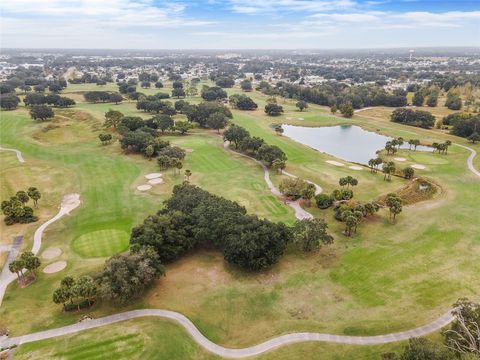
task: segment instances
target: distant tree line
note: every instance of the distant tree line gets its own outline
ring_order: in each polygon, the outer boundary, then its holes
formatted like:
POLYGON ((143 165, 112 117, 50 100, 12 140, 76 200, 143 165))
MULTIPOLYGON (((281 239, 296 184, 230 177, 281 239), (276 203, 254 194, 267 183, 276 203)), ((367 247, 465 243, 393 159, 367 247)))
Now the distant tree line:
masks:
POLYGON ((100 102, 104 103, 108 102, 112 102, 116 104, 123 101, 123 98, 121 94, 115 92, 99 91, 89 91, 84 93, 84 98, 86 101, 95 103, 100 102))
POLYGON ((319 85, 311 86, 305 86, 282 82, 278 82, 274 87, 263 80, 256 89, 268 95, 279 95, 285 97, 304 101, 320 105, 329 106, 335 106, 339 107, 343 104, 350 103, 354 109, 372 106, 378 106, 401 107, 407 105, 406 92, 400 89, 395 91, 391 94, 386 92, 382 87, 371 85, 348 86, 344 84, 331 82, 319 85))
POLYGON ((41 93, 28 93, 24 98, 24 102, 26 106, 38 105, 42 105, 46 104, 51 105, 57 107, 64 107, 64 108, 72 106, 76 104, 74 100, 70 98, 66 97, 62 97, 57 94, 49 94, 45 95, 41 93))
POLYGON ((423 128, 432 128, 435 124, 435 117, 430 113, 426 111, 401 108, 402 109, 397 109, 392 112, 391 117, 391 121, 408 125, 415 126, 423 128))

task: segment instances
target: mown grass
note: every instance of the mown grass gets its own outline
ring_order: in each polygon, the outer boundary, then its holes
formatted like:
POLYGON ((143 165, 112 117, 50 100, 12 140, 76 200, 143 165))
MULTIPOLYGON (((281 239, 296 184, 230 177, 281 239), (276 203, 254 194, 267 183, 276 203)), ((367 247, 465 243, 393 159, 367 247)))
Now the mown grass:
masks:
POLYGON ((83 257, 106 257, 126 250, 129 246, 129 234, 124 231, 112 229, 105 229, 91 232, 84 234, 73 240, 71 245, 74 251, 83 257))
MULTIPOLYGON (((478 221, 478 180, 466 167, 467 150, 452 145, 448 155, 428 154, 402 150, 397 156, 407 157, 405 164, 422 163, 428 167, 417 172, 435 180, 446 191, 442 197, 404 208, 395 225, 389 222, 386 210, 360 225, 358 233, 351 239, 342 235, 343 225, 334 220, 332 210, 308 209, 316 216, 326 219, 335 238, 335 244, 314 254, 303 254, 292 245, 281 261, 270 270, 257 274, 244 273, 227 265, 218 251, 202 250, 188 255, 167 267, 167 276, 159 280, 145 298, 121 310, 146 306, 171 309, 184 313, 212 340, 228 346, 248 346, 272 336, 294 331, 318 331, 331 333, 372 335, 398 331, 421 325, 444 313, 456 299, 463 296, 478 297, 480 235, 475 225, 478 221)), ((74 144, 47 143, 48 137, 41 142, 31 138, 41 125, 31 123, 23 109, 12 112, 2 112, 0 126, 2 145, 17 148, 24 152, 29 170, 38 166, 37 172, 25 171, 15 162, 13 154, 0 154, 9 160, 2 175, 9 186, 2 186, 2 199, 15 191, 18 177, 26 184, 40 182, 45 188, 44 213, 53 215, 63 192, 79 192, 82 199, 81 207, 48 229, 45 235, 45 246, 60 246, 69 265, 65 271, 50 275, 40 274, 38 281, 25 289, 10 286, 0 312, 1 321, 9 327, 14 335, 75 322, 81 314, 63 314, 51 301, 51 294, 63 275, 92 273, 102 266, 103 259, 83 259, 70 248, 71 241, 86 233, 110 228, 129 232, 132 226, 160 207, 173 185, 184 178, 170 170, 164 174, 165 182, 148 193, 138 193, 134 188, 145 181, 144 174, 158 170, 154 161, 150 162, 137 156, 121 154, 118 144, 102 147, 96 138, 74 144)), ((435 130, 426 130, 394 124, 381 117, 363 117, 361 113, 349 120, 329 115, 324 108, 312 105, 307 112, 299 113, 290 100, 285 103, 286 114, 277 118, 269 118, 263 114, 264 96, 254 91, 250 95, 259 101, 260 110, 250 112, 234 111, 234 122, 247 128, 251 133, 281 147, 288 155, 287 171, 318 183, 328 192, 336 188, 339 176, 352 175, 359 179, 354 199, 366 201, 401 187, 407 182, 399 178, 384 183, 382 174, 372 174, 367 170, 357 172, 325 164, 332 157, 275 134, 271 127, 274 122, 311 126, 321 126, 351 123, 388 135, 418 138, 426 142, 449 139, 464 145, 466 141, 435 130)), ((166 137, 174 144, 194 151, 187 154, 184 169, 192 170, 191 182, 222 196, 239 202, 251 212, 275 220, 293 222, 293 212, 270 194, 264 183, 262 170, 252 162, 223 149, 221 137, 213 132, 194 130, 191 135, 166 137)), ((299 344, 267 354, 265 358, 310 358, 341 359, 355 356, 360 359, 378 358, 378 351, 398 347, 394 345, 362 348, 320 344, 299 344)), ((87 111, 101 123, 107 105, 80 103, 77 108, 87 111)), ((114 307, 99 303, 90 311, 97 316, 120 311, 114 307)), ((28 247, 34 227, 18 227, 16 231, 26 231, 28 247)), ((196 358, 204 356, 189 352, 183 358, 196 358)), ((135 112, 129 103, 118 106, 135 112)), ((179 343, 188 344, 183 331, 179 343)), ((278 183, 283 176, 273 175, 273 182, 278 183)), ((86 336, 83 341, 88 342, 96 338, 86 336)), ((118 324, 118 329, 126 329, 126 325, 118 324)), ((162 333, 155 328, 153 334, 162 333)))

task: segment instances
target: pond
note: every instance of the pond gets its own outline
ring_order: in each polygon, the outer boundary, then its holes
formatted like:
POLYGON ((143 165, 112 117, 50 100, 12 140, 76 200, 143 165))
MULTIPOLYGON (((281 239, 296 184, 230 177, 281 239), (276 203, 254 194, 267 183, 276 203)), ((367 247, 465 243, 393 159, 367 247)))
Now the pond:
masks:
MULTIPOLYGON (((387 141, 392 140, 392 138, 362 129, 361 127, 350 125, 343 125, 327 127, 309 127, 295 126, 285 124, 281 126, 284 130, 284 135, 296 141, 320 151, 324 152, 346 161, 364 164, 368 164, 369 160, 376 157, 376 151, 383 149, 387 141)), ((432 147, 422 146, 418 146, 416 151, 432 151, 432 147)), ((408 149, 409 147, 407 141, 401 148, 408 149)))

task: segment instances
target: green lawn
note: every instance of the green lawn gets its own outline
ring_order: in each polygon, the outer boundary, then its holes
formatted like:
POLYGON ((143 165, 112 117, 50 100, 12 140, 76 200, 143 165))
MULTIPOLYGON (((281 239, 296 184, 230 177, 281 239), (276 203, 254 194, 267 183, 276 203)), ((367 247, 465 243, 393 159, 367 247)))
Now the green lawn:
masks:
POLYGON ((124 231, 112 229, 106 229, 104 230, 98 230, 84 234, 73 240, 72 245, 73 250, 83 257, 89 258, 94 257, 106 257, 127 250, 129 246, 129 234, 124 231))
MULTIPOLYGON (((167 266, 167 274, 141 299, 128 306, 120 308, 99 302, 88 312, 97 317, 133 308, 151 307, 175 310, 187 315, 211 340, 227 346, 248 346, 270 337, 294 331, 317 331, 344 334, 380 334, 419 326, 442 314, 461 296, 479 299, 480 267, 480 234, 474 224, 478 223, 479 180, 466 168, 467 150, 452 145, 447 155, 401 151, 396 155, 407 158, 406 164, 420 163, 428 167, 416 173, 434 179, 442 188, 442 195, 433 200, 406 207, 395 225, 389 222, 386 210, 360 225, 358 233, 352 239, 342 235, 343 224, 335 221, 331 210, 308 209, 316 216, 325 218, 335 239, 334 244, 314 254, 303 254, 292 245, 279 263, 269 270, 258 274, 244 273, 225 264, 220 252, 209 249, 198 250, 167 266)), ((64 275, 94 274, 103 264, 104 259, 89 256, 106 253, 101 243, 111 243, 97 232, 112 229, 127 233, 147 216, 161 208, 173 185, 182 182, 183 176, 170 170, 164 173, 165 183, 145 193, 138 192, 135 187, 146 182, 144 174, 159 171, 156 162, 120 152, 118 142, 102 147, 97 138, 105 112, 112 104, 88 104, 81 102, 72 110, 58 110, 58 129, 42 133, 43 124, 33 124, 23 108, 10 112, 0 112, 0 144, 22 150, 28 163, 20 166, 12 154, 1 153, 2 167, 0 186, 1 201, 21 188, 38 185, 43 194, 38 211, 43 221, 55 214, 62 195, 71 192, 79 192, 82 202, 80 207, 48 228, 44 238, 44 247, 59 246, 68 265, 65 271, 49 275, 39 274, 39 280, 22 290, 13 284, 9 287, 0 310, 0 323, 17 335, 76 322, 82 314, 63 314, 50 296, 64 275), (83 256, 75 250, 77 240, 89 238, 93 246, 87 246, 83 256)), ((275 134, 271 126, 274 122, 318 126, 353 123, 370 130, 393 136, 414 137, 426 142, 450 139, 455 143, 468 144, 465 140, 434 130, 424 130, 392 123, 384 118, 358 115, 349 120, 329 115, 322 107, 311 105, 306 113, 296 110, 293 101, 278 100, 285 108, 285 114, 273 119, 263 113, 265 96, 253 91, 250 95, 259 103, 259 110, 251 112, 234 111, 234 122, 247 128, 251 133, 281 147, 288 156, 287 171, 320 184, 327 193, 338 187, 338 178, 349 174, 358 177, 359 185, 354 189, 356 200, 367 201, 404 186, 405 180, 397 178, 385 183, 382 175, 336 167, 324 162, 335 158, 275 134)), ((245 206, 249 212, 277 221, 294 222, 293 211, 270 193, 264 182, 262 169, 251 161, 223 149, 222 138, 214 132, 196 129, 186 136, 172 135, 165 136, 175 145, 189 149, 183 169, 192 170, 191 182, 245 206)), ((168 355, 168 337, 176 339, 170 358, 209 358, 190 341, 181 329, 164 322, 149 323, 139 336, 129 335, 129 323, 111 326, 111 332, 99 339, 100 330, 73 337, 71 343, 48 341, 21 347, 19 354, 25 357, 41 354, 46 357, 77 347, 79 353, 91 351, 85 344, 106 341, 98 346, 100 354, 114 352, 113 348, 137 347, 142 340, 144 352, 161 345, 168 355)), ((348 347, 332 344, 298 344, 267 354, 263 358, 306 358, 339 359, 348 358, 369 359, 378 358, 379 352, 398 348, 398 344, 381 347, 348 347)), ((29 247, 37 224, 0 228, 7 237, 5 244, 17 233, 25 233, 25 248, 29 247)), ((117 105, 126 114, 148 115, 136 111, 132 102, 117 105)), ((279 183, 283 176, 273 175, 273 183, 279 183)), ((89 86, 76 86, 75 91, 86 91, 89 86)), ((110 252, 122 251, 119 247, 110 252)))

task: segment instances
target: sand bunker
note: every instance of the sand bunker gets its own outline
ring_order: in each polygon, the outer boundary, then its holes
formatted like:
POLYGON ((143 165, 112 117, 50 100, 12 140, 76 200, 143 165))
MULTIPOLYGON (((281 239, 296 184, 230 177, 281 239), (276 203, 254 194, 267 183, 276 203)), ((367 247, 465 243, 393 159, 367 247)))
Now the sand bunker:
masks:
POLYGON ((186 153, 191 153, 195 150, 194 149, 190 148, 185 148, 184 151, 185 149, 186 153))
POLYGON ((304 119, 305 118, 299 117, 298 120, 303 121, 304 119))
POLYGON ((145 175, 145 178, 149 180, 158 178, 162 177, 162 174, 160 173, 152 173, 145 175))
POLYGON ((65 261, 57 261, 57 262, 47 265, 43 270, 43 272, 49 274, 58 272, 66 268, 67 262, 65 261))
POLYGON ((161 178, 154 178, 156 179, 152 179, 147 182, 152 185, 161 184, 163 183, 163 179, 161 178))
POLYGON ((418 164, 414 164, 410 166, 413 167, 411 168, 422 170, 426 168, 424 165, 418 164))
POLYGON ((344 166, 344 164, 333 160, 327 160, 326 163, 336 166, 344 166))
POLYGON ((406 160, 406 158, 400 157, 395 157, 394 160, 401 162, 407 161, 406 160))
POLYGON ((54 259, 55 258, 61 255, 62 251, 60 248, 56 247, 51 247, 47 249, 42 253, 42 258, 48 260, 54 259))
POLYGON ((138 187, 137 185, 137 190, 142 191, 146 191, 151 189, 153 187, 150 185, 139 185, 138 187))
POLYGON ((360 166, 353 165, 348 167, 350 168, 350 169, 358 171, 362 170, 364 169, 360 166))

